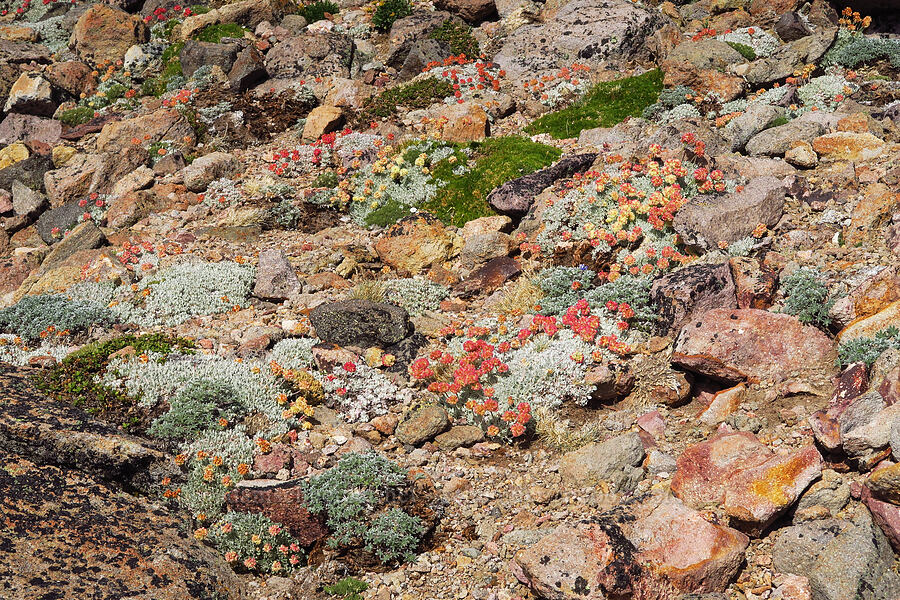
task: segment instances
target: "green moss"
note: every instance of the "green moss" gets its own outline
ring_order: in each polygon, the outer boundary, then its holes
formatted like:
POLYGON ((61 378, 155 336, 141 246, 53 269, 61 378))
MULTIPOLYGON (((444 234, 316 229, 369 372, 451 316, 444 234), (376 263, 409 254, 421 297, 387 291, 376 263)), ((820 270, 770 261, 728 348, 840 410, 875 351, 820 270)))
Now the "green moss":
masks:
POLYGON ((410 0, 380 0, 374 13, 372 19, 372 24, 375 29, 379 31, 385 32, 389 31, 394 22, 399 19, 408 16, 412 13, 412 5, 410 0))
POLYGON ((544 115, 526 128, 529 134, 548 133, 558 139, 578 136, 580 130, 597 127, 610 127, 631 116, 639 116, 645 108, 656 102, 663 88, 663 73, 659 70, 653 70, 641 75, 609 82, 603 82, 596 85, 582 98, 570 107, 544 115))
POLYGON ((142 83, 141 90, 143 95, 152 95, 157 97, 161 96, 165 93, 170 82, 175 79, 183 76, 182 66, 179 58, 184 46, 184 42, 177 42, 168 46, 161 56, 163 67, 159 75, 155 77, 147 79, 142 83))
POLYGON ((61 122, 71 127, 73 127, 90 121, 94 116, 94 109, 89 107, 78 107, 64 111, 60 114, 58 118, 61 122))
POLYGON ((339 6, 335 3, 329 0, 320 0, 299 8, 299 14, 303 16, 308 23, 313 23, 325 18, 326 13, 333 15, 339 14, 339 6))
POLYGON ((171 337, 161 334, 148 334, 140 337, 131 335, 88 345, 69 355, 59 364, 50 369, 35 376, 36 387, 55 400, 79 406, 101 419, 129 428, 141 430, 147 426, 149 420, 147 413, 138 407, 135 399, 130 398, 121 391, 111 389, 95 381, 96 377, 104 372, 108 364, 110 355, 129 346, 133 347, 136 354, 151 352, 167 354, 175 350, 188 351, 195 346, 192 341, 182 338, 171 337))
POLYGON ((377 96, 366 102, 358 117, 358 123, 367 123, 375 119, 391 117, 397 114, 401 106, 410 110, 426 108, 434 103, 452 95, 454 91, 450 83, 434 77, 430 77, 415 82, 387 89, 377 96))
POLYGON ((769 129, 775 127, 787 124, 791 120, 786 116, 779 116, 774 119, 766 125, 765 129, 769 129))
POLYGON ((338 184, 338 176, 334 171, 329 170, 320 174, 313 182, 313 187, 322 188, 335 188, 338 184))
POLYGON ((428 38, 449 43, 451 54, 455 56, 464 55, 469 58, 476 58, 481 54, 479 43, 474 37, 471 32, 471 27, 448 20, 438 28, 432 31, 428 38))
POLYGON ((490 138, 479 144, 472 144, 476 152, 474 168, 460 176, 455 176, 452 172, 460 163, 452 164, 448 161, 443 161, 436 166, 434 172, 436 178, 447 181, 447 185, 439 190, 434 199, 425 204, 423 208, 446 223, 460 227, 470 220, 495 214, 487 203, 487 196, 492 190, 506 182, 548 166, 560 157, 561 151, 554 147, 533 142, 524 137, 511 136, 498 138, 490 138))
POLYGON ((199 30, 192 35, 192 39, 204 42, 220 43, 223 38, 243 38, 247 29, 235 23, 225 23, 223 24, 211 24, 199 30))
POLYGON ((725 42, 734 49, 749 61, 753 61, 757 58, 756 54, 752 47, 747 45, 736 42, 730 42, 725 42))
POLYGON ((323 588, 324 592, 329 595, 338 596, 343 600, 362 600, 361 592, 366 591, 369 587, 364 581, 351 577, 347 577, 334 584, 323 588))

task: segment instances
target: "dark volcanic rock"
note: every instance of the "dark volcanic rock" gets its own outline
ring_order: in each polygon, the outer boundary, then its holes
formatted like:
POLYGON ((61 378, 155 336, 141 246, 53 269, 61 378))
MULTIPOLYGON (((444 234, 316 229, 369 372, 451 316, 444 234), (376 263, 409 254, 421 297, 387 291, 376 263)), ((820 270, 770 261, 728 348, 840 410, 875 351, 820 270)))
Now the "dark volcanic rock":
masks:
POLYGON ((464 298, 480 294, 487 295, 495 291, 508 281, 521 273, 521 267, 517 261, 509 257, 504 256, 489 260, 484 266, 476 270, 453 288, 453 294, 464 298))
POLYGON ((680 329, 684 324, 707 311, 714 308, 738 308, 735 286, 728 262, 715 265, 701 264, 688 266, 663 276, 654 281, 650 293, 651 301, 658 307, 660 320, 657 325, 661 334, 680 329))
POLYGON ((355 346, 363 348, 374 346, 388 346, 398 343, 409 335, 412 329, 406 310, 394 305, 359 299, 354 299, 322 305, 314 309, 309 316, 319 338, 327 342, 345 346, 355 346))
POLYGON ((498 212, 514 218, 520 218, 528 212, 536 196, 559 179, 570 177, 574 174, 587 170, 597 157, 596 153, 586 153, 577 155, 565 157, 552 166, 510 181, 493 190, 488 196, 487 200, 491 207, 498 212))

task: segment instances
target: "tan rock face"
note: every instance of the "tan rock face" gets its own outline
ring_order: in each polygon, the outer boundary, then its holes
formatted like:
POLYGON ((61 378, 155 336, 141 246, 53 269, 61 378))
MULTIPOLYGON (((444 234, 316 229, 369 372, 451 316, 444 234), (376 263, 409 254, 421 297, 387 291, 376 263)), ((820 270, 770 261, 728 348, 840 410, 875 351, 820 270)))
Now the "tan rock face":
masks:
POLYGON ((851 222, 844 232, 846 243, 854 245, 872 241, 880 237, 881 228, 890 220, 892 214, 900 203, 900 195, 882 183, 876 183, 867 187, 860 196, 859 200, 851 214, 851 222))
POLYGON ((855 320, 846 327, 838 334, 837 341, 843 343, 855 339, 863 337, 872 337, 878 332, 888 327, 900 325, 900 301, 895 301, 888 305, 878 312, 872 315, 855 320))
POLYGON ((124 57, 126 51, 133 45, 149 41, 150 33, 146 24, 139 18, 105 4, 95 4, 79 18, 74 29, 70 45, 80 56, 93 62, 118 60, 124 57))
POLYGON ((440 221, 427 215, 405 218, 386 231, 375 244, 376 253, 383 263, 395 269, 417 275, 433 264, 439 263, 449 258, 454 246, 454 236, 440 221))
POLYGON ((312 143, 324 134, 335 131, 341 127, 345 120, 341 109, 334 106, 319 106, 312 110, 307 117, 302 136, 303 143, 312 143))
POLYGON ((885 142, 871 133, 859 133, 851 131, 840 131, 817 137, 812 143, 813 148, 820 157, 838 160, 860 161, 877 157, 885 150, 885 142))
POLYGON ((473 103, 454 104, 447 107, 441 107, 438 120, 438 128, 440 137, 447 141, 460 143, 484 139, 490 132, 490 124, 488 115, 481 107, 473 103))
POLYGON ((106 152, 119 152, 124 148, 133 145, 133 139, 138 139, 142 145, 152 144, 164 139, 172 141, 179 145, 194 145, 195 135, 193 130, 183 115, 175 109, 159 109, 143 116, 107 123, 101 131, 97 139, 97 146, 99 150, 106 152))

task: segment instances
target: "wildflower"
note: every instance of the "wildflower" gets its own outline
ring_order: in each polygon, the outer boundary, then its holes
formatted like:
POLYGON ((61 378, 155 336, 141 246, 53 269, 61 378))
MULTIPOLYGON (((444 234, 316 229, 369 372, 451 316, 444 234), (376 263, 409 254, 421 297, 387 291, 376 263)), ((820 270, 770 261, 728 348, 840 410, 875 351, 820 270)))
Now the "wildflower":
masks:
POLYGON ((238 560, 238 554, 233 551, 229 551, 225 553, 224 557, 227 562, 234 562, 238 560))
POLYGON ((207 528, 198 528, 198 529, 194 531, 194 537, 199 540, 203 540, 207 537, 208 533, 208 532, 207 528))
POLYGON ((248 569, 253 569, 257 566, 257 562, 254 558, 250 557, 250 558, 245 559, 244 564, 248 569))

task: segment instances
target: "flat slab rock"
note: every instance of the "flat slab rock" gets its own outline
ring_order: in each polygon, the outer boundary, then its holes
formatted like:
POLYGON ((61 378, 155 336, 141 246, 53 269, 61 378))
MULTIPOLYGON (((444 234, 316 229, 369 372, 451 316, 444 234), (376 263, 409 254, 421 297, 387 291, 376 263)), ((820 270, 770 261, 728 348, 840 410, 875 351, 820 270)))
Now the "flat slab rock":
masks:
POLYGON ((806 381, 812 386, 819 384, 826 386, 836 371, 836 352, 832 340, 817 328, 803 325, 793 316, 756 309, 711 309, 683 327, 675 342, 672 363, 693 372, 729 383, 737 383, 742 381, 779 383, 794 380, 806 381))
POLYGON ((739 531, 711 523, 673 497, 655 497, 634 509, 635 514, 627 518, 605 515, 575 524, 562 525, 532 546, 518 552, 511 563, 513 573, 541 597, 551 600, 602 600, 622 597, 658 600, 679 597, 681 591, 708 592, 724 590, 742 563, 750 539, 739 531))
POLYGON ((735 432, 724 429, 706 441, 688 447, 677 460, 677 469, 671 485, 672 493, 690 507, 699 508, 711 505, 721 506, 728 515, 741 522, 742 528, 757 535, 796 501, 809 484, 822 474, 823 459, 813 446, 785 454, 776 454, 758 440, 756 436, 748 432, 735 432))

